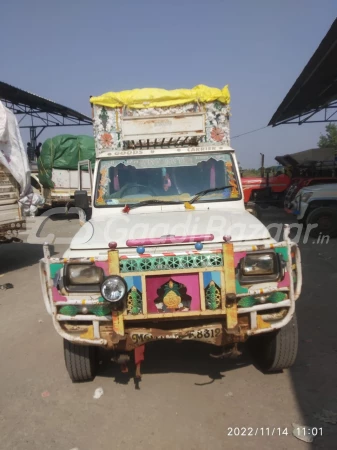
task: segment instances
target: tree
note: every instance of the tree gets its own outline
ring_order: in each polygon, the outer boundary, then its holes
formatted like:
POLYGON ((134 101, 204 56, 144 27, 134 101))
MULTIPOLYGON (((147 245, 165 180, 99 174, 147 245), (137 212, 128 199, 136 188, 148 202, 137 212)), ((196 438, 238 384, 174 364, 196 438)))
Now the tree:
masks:
POLYGON ((333 123, 330 123, 325 127, 326 131, 326 135, 321 135, 318 142, 318 146, 321 148, 333 148, 337 149, 337 125, 333 123))

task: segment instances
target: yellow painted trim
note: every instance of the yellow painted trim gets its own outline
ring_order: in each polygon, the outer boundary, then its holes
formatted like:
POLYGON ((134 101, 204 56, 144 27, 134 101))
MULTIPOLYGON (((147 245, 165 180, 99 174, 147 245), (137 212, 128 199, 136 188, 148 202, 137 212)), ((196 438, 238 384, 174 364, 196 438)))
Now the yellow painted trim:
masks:
POLYGON ((235 294, 236 292, 235 276, 234 257, 234 251, 233 244, 223 244, 223 258, 224 264, 225 284, 226 294, 235 294))
POLYGON ((88 326, 88 328, 86 332, 80 335, 80 338, 85 339, 93 340, 94 338, 94 334, 93 325, 89 325, 91 326, 88 326))
MULTIPOLYGON (((234 249, 233 244, 228 244, 223 244, 223 254, 224 268, 225 282, 226 296, 229 294, 236 294, 235 272, 234 259, 234 249)), ((238 322, 237 303, 235 303, 226 308, 226 324, 228 330, 235 328, 237 326, 238 322)))
POLYGON ((143 314, 147 315, 147 297, 146 284, 146 280, 145 276, 142 276, 141 280, 142 286, 142 302, 143 314))
POLYGON ((123 313, 120 311, 113 311, 112 314, 112 320, 113 330, 120 336, 124 336, 124 326, 123 313))
POLYGON ((225 274, 223 269, 220 274, 221 286, 221 308, 225 313, 226 309, 226 287, 225 274))
POLYGON ((119 254, 118 250, 109 250, 108 253, 108 267, 109 275, 117 275, 120 273, 120 269, 119 254))
MULTIPOLYGON (((120 271, 119 254, 118 250, 108 250, 108 269, 109 275, 119 275, 120 271)), ((112 311, 112 321, 113 329, 119 336, 124 336, 124 327, 123 312, 117 311, 112 311)))
POLYGON ((258 315, 257 313, 257 329, 260 329, 271 328, 271 324, 267 322, 266 322, 262 319, 261 315, 258 315))
POLYGON ((201 311, 206 311, 205 291, 204 281, 202 272, 199 272, 199 281, 200 299, 200 307, 201 311))

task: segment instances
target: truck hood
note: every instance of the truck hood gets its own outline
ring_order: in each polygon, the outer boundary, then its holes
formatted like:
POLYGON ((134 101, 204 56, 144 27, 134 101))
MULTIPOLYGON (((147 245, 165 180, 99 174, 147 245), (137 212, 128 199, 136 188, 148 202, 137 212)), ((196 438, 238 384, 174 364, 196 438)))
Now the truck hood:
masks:
MULTIPOLYGON (((108 250, 108 242, 116 242, 119 249, 127 249, 126 242, 129 239, 157 238, 170 235, 179 236, 206 234, 214 234, 214 240, 209 245, 223 242, 223 235, 231 236, 233 242, 253 241, 267 239, 271 239, 269 232, 265 226, 251 214, 244 210, 195 211, 172 211, 144 213, 132 210, 130 214, 106 215, 88 221, 73 238, 70 246, 70 250, 82 250, 101 249, 108 250)), ((178 246, 183 244, 173 244, 178 246)))
POLYGON ((337 183, 328 183, 326 184, 320 184, 308 186, 301 189, 298 194, 306 192, 312 192, 327 191, 336 193, 337 191, 337 183))

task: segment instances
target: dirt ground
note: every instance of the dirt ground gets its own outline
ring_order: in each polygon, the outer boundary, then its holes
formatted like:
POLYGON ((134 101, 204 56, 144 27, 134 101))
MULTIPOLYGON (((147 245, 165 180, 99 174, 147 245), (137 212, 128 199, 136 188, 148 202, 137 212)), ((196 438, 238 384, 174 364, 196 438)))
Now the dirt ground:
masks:
MULTIPOLYGON (((312 238, 307 243, 301 245, 304 279, 304 287, 297 305, 300 339, 298 358, 292 369, 274 375, 263 375, 253 364, 247 351, 239 360, 215 360, 208 357, 211 350, 207 345, 190 342, 179 344, 172 342, 159 342, 148 345, 142 370, 143 378, 137 390, 132 377, 121 373, 104 354, 98 375, 92 383, 72 384, 64 367, 62 341, 53 328, 42 301, 37 261, 42 257, 42 245, 26 243, 0 246, 0 283, 13 283, 14 289, 0 290, 0 346, 1 354, 0 377, 0 450, 42 450, 179 449, 189 450, 210 449, 333 449, 337 448, 337 425, 323 422, 324 409, 337 413, 337 329, 336 325, 337 251, 337 240, 332 240, 327 244, 315 244, 312 238), (320 428, 323 435, 316 438, 312 444, 305 443, 292 436, 292 423, 320 428), (252 427, 254 436, 230 436, 230 428, 252 427), (98 399, 92 398, 97 387, 103 388, 104 394, 98 399)), ((73 217, 59 216, 39 224, 41 241, 54 238, 50 235, 67 238, 78 230, 78 220, 73 217)), ((281 211, 265 210, 262 218, 265 223, 290 221, 281 211)), ((53 244, 52 251, 61 255, 67 244, 53 244)), ((37 223, 31 220, 30 227, 37 223)))

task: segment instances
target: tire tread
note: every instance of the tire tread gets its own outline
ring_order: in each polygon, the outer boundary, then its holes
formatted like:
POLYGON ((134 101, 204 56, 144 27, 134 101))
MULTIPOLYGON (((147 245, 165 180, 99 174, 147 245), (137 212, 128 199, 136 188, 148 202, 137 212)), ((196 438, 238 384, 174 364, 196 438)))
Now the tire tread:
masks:
POLYGON ((93 379, 95 375, 95 350, 93 347, 74 344, 69 341, 64 339, 64 355, 66 367, 70 377, 73 382, 79 382, 88 381, 93 379))
POLYGON ((252 338, 251 347, 253 355, 257 361, 258 365, 266 372, 277 372, 290 367, 293 365, 296 359, 298 347, 298 330, 296 314, 294 316, 286 326, 277 331, 257 336, 252 338))
MULTIPOLYGON (((330 207, 326 206, 322 206, 312 210, 312 211, 308 213, 308 215, 306 219, 306 225, 311 224, 315 224, 321 214, 330 214, 334 219, 334 223, 332 228, 331 231, 325 233, 327 234, 331 237, 336 237, 337 235, 337 208, 330 207)), ((321 231, 322 232, 323 231, 318 228, 315 228, 311 230, 310 235, 313 237, 318 237, 321 231)))

